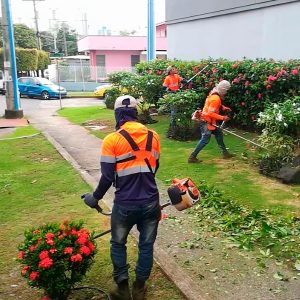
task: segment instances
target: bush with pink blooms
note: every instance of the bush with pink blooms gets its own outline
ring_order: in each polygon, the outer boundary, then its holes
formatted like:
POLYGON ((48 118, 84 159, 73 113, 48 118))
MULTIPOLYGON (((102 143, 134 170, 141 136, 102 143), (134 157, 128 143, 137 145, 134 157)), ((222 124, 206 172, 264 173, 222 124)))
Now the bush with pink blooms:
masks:
POLYGON ((166 75, 165 71, 168 65, 173 65, 178 69, 178 73, 183 77, 187 79, 191 78, 204 68, 210 61, 212 64, 194 78, 188 88, 191 88, 199 94, 199 97, 187 108, 189 111, 195 109, 199 104, 203 105, 206 96, 209 92, 220 80, 225 79, 231 82, 232 87, 224 102, 225 105, 231 107, 232 111, 231 118, 235 126, 252 129, 256 129, 256 123, 259 113, 264 111, 268 104, 273 103, 280 103, 289 98, 300 95, 300 61, 295 59, 287 62, 261 59, 254 60, 246 59, 239 61, 231 61, 223 59, 214 61, 208 60, 188 62, 184 61, 159 60, 155 60, 149 63, 143 62, 136 66, 138 73, 143 76, 146 75, 149 81, 149 76, 161 77, 160 81, 156 79, 156 86, 152 86, 152 90, 158 90, 157 95, 152 95, 152 99, 159 99, 161 96, 161 85, 166 75), (149 75, 149 69, 152 71, 149 75))
POLYGON ((19 249, 18 260, 22 266, 21 275, 26 278, 28 284, 32 287, 43 289, 45 294, 44 299, 63 300, 67 298, 75 284, 82 280, 94 261, 94 257, 96 252, 96 245, 93 236, 88 230, 83 227, 83 222, 76 222, 72 221, 61 224, 46 224, 37 228, 33 228, 25 231, 25 241, 17 248, 19 249))

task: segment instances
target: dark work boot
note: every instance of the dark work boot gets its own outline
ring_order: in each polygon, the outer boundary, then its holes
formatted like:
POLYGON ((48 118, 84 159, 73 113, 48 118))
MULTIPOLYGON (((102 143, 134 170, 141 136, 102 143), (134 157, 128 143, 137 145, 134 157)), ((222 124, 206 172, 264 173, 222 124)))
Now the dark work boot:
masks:
POLYGON ((188 159, 188 163, 199 163, 203 161, 196 158, 196 157, 191 154, 189 158, 188 159))
POLYGON ((115 290, 111 291, 110 294, 111 300, 131 300, 130 290, 129 289, 128 280, 124 280, 120 282, 115 290))
POLYGON ((135 300, 144 300, 145 298, 146 288, 145 281, 142 281, 137 279, 133 284, 132 289, 132 299, 135 300))
POLYGON ((224 152, 223 155, 223 159, 229 159, 235 157, 235 154, 232 154, 228 152, 224 152))

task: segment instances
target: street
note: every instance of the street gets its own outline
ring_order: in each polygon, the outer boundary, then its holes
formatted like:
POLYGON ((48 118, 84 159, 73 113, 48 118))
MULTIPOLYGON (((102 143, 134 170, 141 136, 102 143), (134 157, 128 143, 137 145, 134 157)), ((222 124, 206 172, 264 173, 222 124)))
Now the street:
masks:
MULTIPOLYGON (((60 109, 60 107, 75 107, 94 106, 103 104, 103 100, 95 98, 65 98, 61 100, 61 106, 60 105, 60 100, 54 99, 56 100, 43 100, 37 99, 21 98, 20 101, 23 112, 25 117, 38 112, 42 110, 50 110, 55 111, 60 109)), ((0 117, 4 117, 6 106, 6 100, 5 96, 1 95, 0 98, 0 117)))

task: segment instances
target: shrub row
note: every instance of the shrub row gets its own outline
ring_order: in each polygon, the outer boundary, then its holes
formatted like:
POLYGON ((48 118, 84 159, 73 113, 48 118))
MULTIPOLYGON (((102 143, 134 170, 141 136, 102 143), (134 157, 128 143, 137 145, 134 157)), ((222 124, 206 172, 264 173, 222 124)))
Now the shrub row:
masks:
MULTIPOLYGON (((47 52, 35 49, 30 49, 16 48, 16 59, 17 67, 18 71, 28 71, 45 70, 48 66, 50 63, 49 55, 47 52)), ((3 70, 3 62, 2 49, 0 49, 0 65, 3 70)))
POLYGON ((166 75, 165 71, 167 66, 171 65, 177 68, 179 73, 183 78, 190 79, 209 64, 207 68, 193 79, 191 88, 198 93, 199 97, 194 102, 190 103, 188 110, 193 110, 199 105, 203 105, 206 96, 216 83, 223 79, 230 80, 232 87, 224 103, 231 107, 233 111, 232 119, 236 125, 246 128, 255 128, 255 124, 259 113, 263 111, 270 103, 279 103, 291 96, 296 96, 300 94, 300 78, 299 74, 300 60, 293 60, 286 62, 262 59, 252 60, 247 59, 240 61, 232 61, 221 59, 216 61, 206 60, 196 62, 192 62, 164 60, 155 60, 149 63, 145 62, 140 63, 136 67, 138 74, 147 79, 147 90, 143 85, 143 90, 138 92, 146 99, 151 92, 151 101, 156 103, 161 96, 162 91, 162 83, 166 75))

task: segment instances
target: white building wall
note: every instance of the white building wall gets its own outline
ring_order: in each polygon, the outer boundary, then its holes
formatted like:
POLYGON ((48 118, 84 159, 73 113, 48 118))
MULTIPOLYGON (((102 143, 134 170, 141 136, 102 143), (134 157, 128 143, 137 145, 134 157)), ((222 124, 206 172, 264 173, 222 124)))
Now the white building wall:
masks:
POLYGON ((293 2, 288 4, 274 6, 253 10, 184 22, 168 24, 168 58, 172 59, 195 60, 210 58, 242 59, 244 57, 255 59, 256 58, 273 58, 277 60, 300 59, 300 2, 293 2))

